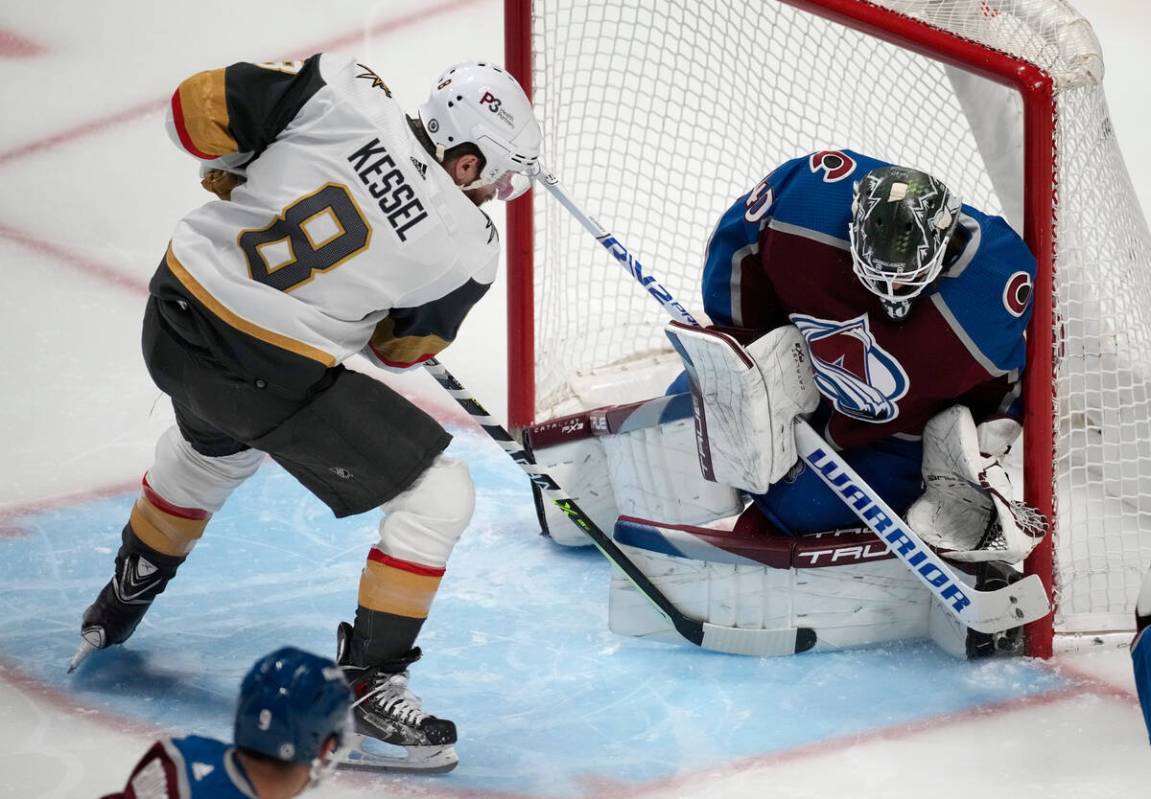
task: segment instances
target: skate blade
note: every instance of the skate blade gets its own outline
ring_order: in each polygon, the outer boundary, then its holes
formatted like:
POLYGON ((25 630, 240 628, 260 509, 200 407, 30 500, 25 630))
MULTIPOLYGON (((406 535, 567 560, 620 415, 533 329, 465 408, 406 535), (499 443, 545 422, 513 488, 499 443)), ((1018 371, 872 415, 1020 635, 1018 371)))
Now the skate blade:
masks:
POLYGON ((67 672, 72 673, 95 651, 103 647, 104 641, 103 630, 99 628, 93 628, 81 632, 81 643, 70 660, 67 672))
POLYGON ((351 732, 347 748, 337 755, 339 768, 373 771, 440 773, 451 771, 458 763, 458 757, 453 745, 435 746, 418 746, 406 747, 388 744, 377 739, 351 732))

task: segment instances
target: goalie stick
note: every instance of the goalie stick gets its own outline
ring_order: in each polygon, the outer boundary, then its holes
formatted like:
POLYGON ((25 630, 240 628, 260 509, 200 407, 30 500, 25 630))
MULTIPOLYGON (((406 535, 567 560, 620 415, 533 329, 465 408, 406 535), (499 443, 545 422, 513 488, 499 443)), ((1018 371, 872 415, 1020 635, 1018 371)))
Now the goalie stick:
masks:
POLYGON ((666 596, 580 508, 552 477, 532 463, 521 446, 487 411, 436 358, 424 362, 425 368, 456 401, 508 454, 569 519, 588 535, 603 555, 624 573, 638 591, 650 601, 684 639, 702 648, 730 654, 765 656, 789 655, 805 651, 813 647, 816 641, 816 633, 810 628, 753 629, 732 627, 703 622, 687 617, 666 596))
MULTIPOLYGON (((829 487, 944 606, 954 617, 967 627, 983 633, 1001 632, 1039 619, 1049 614, 1051 609, 1045 589, 1038 575, 1030 575, 1012 584, 996 590, 977 590, 961 581, 953 569, 935 554, 899 515, 894 512, 822 438, 804 419, 796 418, 796 449, 804 462, 820 476, 829 487)), ((698 322, 655 277, 643 274, 641 265, 619 240, 582 211, 567 194, 556 177, 541 167, 538 179, 545 187, 663 307, 677 324, 700 327, 698 322)))

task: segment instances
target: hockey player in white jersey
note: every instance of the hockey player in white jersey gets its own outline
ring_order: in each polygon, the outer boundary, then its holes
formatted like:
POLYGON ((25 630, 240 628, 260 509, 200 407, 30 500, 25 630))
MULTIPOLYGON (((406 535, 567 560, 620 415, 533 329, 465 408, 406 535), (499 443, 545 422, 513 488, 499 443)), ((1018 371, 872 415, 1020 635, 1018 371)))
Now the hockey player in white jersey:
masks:
POLYGON ((466 465, 442 454, 451 437, 438 423, 384 385, 341 365, 358 352, 387 368, 406 369, 434 356, 453 340, 466 314, 494 281, 500 249, 496 229, 478 206, 492 198, 511 201, 529 186, 542 137, 529 102, 512 76, 492 64, 464 63, 443 73, 415 119, 404 114, 380 75, 353 61, 322 53, 300 63, 238 64, 197 74, 182 82, 172 98, 167 128, 175 143, 201 161, 205 188, 220 196, 181 219, 151 284, 142 337, 145 360, 155 383, 172 398, 177 424, 162 436, 123 535, 112 579, 84 614, 75 666, 93 650, 124 642, 196 544, 212 515, 268 454, 341 517, 382 507, 379 542, 370 550, 362 573, 354 623, 338 625, 339 657, 357 694, 356 727, 360 734, 404 747, 403 758, 353 751, 354 765, 443 771, 456 765, 454 723, 426 714, 407 688, 407 669, 421 654, 415 642, 445 571, 448 555, 472 517, 474 490, 466 465))

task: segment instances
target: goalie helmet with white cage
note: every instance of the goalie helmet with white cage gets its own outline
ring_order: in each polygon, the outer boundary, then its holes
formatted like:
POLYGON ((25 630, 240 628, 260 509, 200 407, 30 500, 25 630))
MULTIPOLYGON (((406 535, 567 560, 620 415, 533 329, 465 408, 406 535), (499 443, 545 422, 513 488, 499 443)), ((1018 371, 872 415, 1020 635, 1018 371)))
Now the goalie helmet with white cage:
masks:
POLYGON ((537 171, 542 134, 530 102, 517 80, 500 67, 482 62, 467 62, 452 67, 440 76, 428 99, 419 109, 420 118, 426 132, 436 148, 436 158, 442 161, 445 152, 464 143, 474 144, 480 151, 484 162, 478 178, 463 189, 495 186, 495 198, 510 202, 530 188, 532 177, 537 171))
POLYGON ((961 201, 947 186, 929 174, 908 167, 888 166, 869 171, 855 184, 849 234, 854 272, 866 288, 879 297, 888 316, 898 322, 910 315, 913 300, 934 283, 942 270, 946 253, 959 218, 961 201))

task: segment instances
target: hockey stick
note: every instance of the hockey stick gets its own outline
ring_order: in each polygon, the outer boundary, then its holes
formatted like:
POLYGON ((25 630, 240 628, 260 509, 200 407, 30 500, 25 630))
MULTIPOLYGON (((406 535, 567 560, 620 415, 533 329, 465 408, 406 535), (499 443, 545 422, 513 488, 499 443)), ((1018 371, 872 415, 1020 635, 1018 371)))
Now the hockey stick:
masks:
MULTIPOLYGON (((979 632, 992 633, 1020 626, 1044 617, 1050 612, 1050 605, 1041 578, 1031 575, 1001 589, 984 591, 967 586, 879 496, 822 438, 804 419, 798 417, 795 421, 797 450, 804 461, 880 540, 962 624, 979 632)), ((615 237, 582 211, 566 193, 553 174, 541 169, 538 179, 547 189, 663 307, 676 322, 689 326, 700 325, 661 283, 650 275, 644 275, 641 265, 615 237)))
POLYGON ((521 446, 487 411, 436 358, 424 361, 424 366, 435 379, 509 455, 541 490, 548 495, 560 510, 590 537, 602 554, 625 574, 635 587, 667 618, 682 637, 701 648, 732 654, 764 656, 789 655, 809 650, 816 642, 815 632, 808 628, 750 629, 731 627, 698 621, 683 614, 667 597, 579 507, 551 476, 532 463, 521 446))

